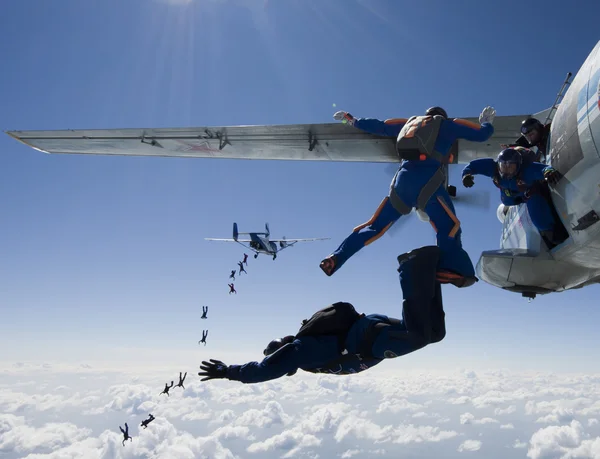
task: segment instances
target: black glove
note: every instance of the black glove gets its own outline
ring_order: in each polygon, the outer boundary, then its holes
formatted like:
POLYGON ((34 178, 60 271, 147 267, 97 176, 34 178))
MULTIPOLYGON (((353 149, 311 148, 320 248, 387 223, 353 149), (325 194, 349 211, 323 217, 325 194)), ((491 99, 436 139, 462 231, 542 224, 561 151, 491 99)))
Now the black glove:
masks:
POLYGON ((202 361, 200 369, 204 371, 197 374, 200 376, 207 376, 200 381, 204 381, 212 379, 218 379, 227 378, 228 366, 219 360, 210 359, 210 362, 202 361))
POLYGON ((557 184, 562 177, 562 174, 558 171, 552 168, 550 168, 545 171, 544 175, 544 179, 548 182, 549 185, 554 186, 557 184))
POLYGON ((474 179, 472 175, 468 174, 464 176, 463 175, 462 181, 463 185, 467 188, 469 188, 473 186, 474 184, 474 179))

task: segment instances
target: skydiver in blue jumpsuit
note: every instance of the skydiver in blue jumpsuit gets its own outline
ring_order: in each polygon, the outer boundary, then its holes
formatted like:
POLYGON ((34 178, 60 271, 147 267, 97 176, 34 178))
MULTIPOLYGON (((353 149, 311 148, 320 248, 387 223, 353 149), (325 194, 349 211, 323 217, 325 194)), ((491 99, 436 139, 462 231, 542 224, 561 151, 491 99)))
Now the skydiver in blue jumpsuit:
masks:
MULTIPOLYGON (((443 163, 450 163, 453 159, 449 153, 453 144, 459 139, 481 142, 488 140, 494 132, 493 123, 496 111, 491 107, 486 107, 479 116, 480 125, 459 119, 449 119, 445 110, 439 107, 431 107, 426 112, 427 120, 436 120, 433 124, 440 122, 438 130, 428 134, 429 147, 424 148, 422 138, 416 155, 401 154, 402 162, 392 182, 389 195, 384 199, 369 221, 355 228, 336 250, 320 263, 321 268, 329 277, 335 272, 354 254, 383 235, 401 216, 410 213, 413 207, 426 213, 436 233, 437 245, 441 250, 441 255, 438 279, 445 283, 452 283, 458 287, 467 287, 473 285, 477 280, 472 262, 468 254, 462 247, 460 222, 456 216, 455 210, 445 186, 445 176, 441 167, 443 163)), ((356 119, 347 112, 337 112, 333 118, 349 123, 359 129, 375 135, 397 138, 397 149, 399 149, 401 138, 418 137, 411 133, 412 126, 421 119, 394 119, 383 121, 377 119, 363 118, 356 119)))
POLYGON ((198 375, 204 377, 202 381, 221 378, 246 383, 257 383, 295 374, 298 369, 314 373, 323 373, 343 375, 358 373, 378 364, 383 360, 405 355, 442 340, 446 334, 441 285, 436 278, 441 251, 438 246, 426 246, 399 256, 399 277, 403 296, 402 319, 394 319, 382 314, 360 315, 342 338, 343 350, 337 337, 332 335, 289 336, 271 341, 263 353, 267 356, 260 362, 254 361, 239 365, 227 365, 219 360, 203 361, 198 375))
POLYGON ((462 176, 463 185, 469 188, 474 185, 474 175, 482 175, 492 178, 493 182, 501 190, 501 200, 504 205, 509 206, 526 203, 532 222, 546 241, 550 243, 550 249, 562 241, 550 206, 538 189, 540 181, 544 181, 553 186, 560 180, 561 176, 555 169, 542 163, 531 161, 523 160, 523 154, 527 157, 535 154, 531 151, 522 147, 513 147, 502 150, 497 159, 485 158, 473 160, 463 169, 462 176))

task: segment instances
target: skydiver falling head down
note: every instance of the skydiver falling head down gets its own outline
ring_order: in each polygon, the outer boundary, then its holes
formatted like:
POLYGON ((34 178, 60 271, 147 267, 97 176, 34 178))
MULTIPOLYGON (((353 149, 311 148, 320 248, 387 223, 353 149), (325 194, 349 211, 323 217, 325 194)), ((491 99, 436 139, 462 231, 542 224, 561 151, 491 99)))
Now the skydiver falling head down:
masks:
POLYGON ((141 422, 141 426, 143 426, 145 430, 150 422, 151 422, 156 418, 151 414, 149 414, 149 418, 141 422))
POLYGON ((169 396, 169 391, 174 385, 174 381, 171 381, 171 385, 169 387, 167 383, 165 383, 165 389, 158 395, 165 394, 169 396))
POLYGON ((200 344, 204 343, 205 347, 206 345, 206 339, 208 334, 208 330, 203 330, 202 335, 202 339, 200 340, 198 344, 200 344))
POLYGON ((219 360, 203 361, 198 374, 203 377, 202 381, 220 378, 247 383, 256 383, 275 379, 285 375, 292 376, 299 369, 309 372, 342 375, 358 373, 376 365, 385 360, 405 355, 442 340, 445 336, 445 314, 443 309, 441 283, 435 276, 439 268, 441 249, 436 246, 426 246, 398 256, 400 285, 403 293, 402 320, 379 314, 359 314, 350 303, 340 302, 318 311, 312 318, 304 322, 298 333, 271 341, 263 352, 265 357, 261 362, 255 361, 240 365, 228 365, 219 360))
POLYGON ((183 383, 187 375, 187 371, 185 374, 182 379, 182 374, 180 371, 179 379, 179 383, 174 387, 181 387, 185 390, 183 383))
POLYGON ((202 313, 201 319, 207 319, 208 306, 202 306, 203 311, 203 315, 202 313))
POLYGON ((235 281, 236 270, 235 269, 231 271, 229 278, 234 280, 235 281))
POLYGON ((120 425, 119 428, 122 433, 124 437, 122 443, 123 447, 125 442, 127 440, 128 440, 132 441, 132 437, 129 436, 128 429, 128 425, 129 424, 125 423, 125 431, 120 425))
POLYGON ((247 273, 244 268, 243 263, 244 262, 238 262, 239 270, 239 272, 240 276, 242 272, 247 273))
POLYGON ((234 284, 232 283, 227 285, 231 288, 230 289, 229 294, 234 293, 238 294, 237 293, 237 292, 234 287, 234 284))

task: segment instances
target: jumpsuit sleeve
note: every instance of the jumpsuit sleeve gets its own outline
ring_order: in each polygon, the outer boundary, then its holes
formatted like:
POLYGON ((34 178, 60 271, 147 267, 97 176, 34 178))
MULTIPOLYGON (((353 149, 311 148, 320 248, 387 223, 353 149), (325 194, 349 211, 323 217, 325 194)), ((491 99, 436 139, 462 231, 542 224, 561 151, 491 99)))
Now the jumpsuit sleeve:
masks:
POLYGON ((463 119, 452 119, 452 129, 456 138, 460 138, 471 141, 478 142, 484 142, 490 138, 494 132, 494 128, 492 124, 488 123, 484 123, 480 125, 463 119))
POLYGON ((522 178, 525 182, 530 183, 537 181, 544 180, 544 173, 548 170, 552 170, 553 168, 542 163, 533 162, 524 170, 522 174, 522 178))
POLYGON ((463 169, 462 176, 463 177, 466 175, 483 175, 489 177, 493 177, 496 169, 496 161, 491 158, 482 158, 473 160, 463 169))
POLYGON ((230 365, 227 374, 227 379, 237 381, 244 383, 255 383, 262 382, 279 378, 290 372, 294 372, 303 365, 309 365, 312 359, 306 346, 303 346, 301 340, 297 340, 286 345, 276 352, 268 356, 260 362, 255 361, 240 365, 230 365))
POLYGON ((407 120, 403 118, 395 119, 390 119, 383 121, 372 118, 359 118, 354 122, 354 127, 375 135, 391 137, 397 137, 407 120))
POLYGON ((519 205, 523 203, 523 198, 519 196, 516 197, 508 196, 505 193, 501 192, 501 201, 504 205, 509 206, 519 205))

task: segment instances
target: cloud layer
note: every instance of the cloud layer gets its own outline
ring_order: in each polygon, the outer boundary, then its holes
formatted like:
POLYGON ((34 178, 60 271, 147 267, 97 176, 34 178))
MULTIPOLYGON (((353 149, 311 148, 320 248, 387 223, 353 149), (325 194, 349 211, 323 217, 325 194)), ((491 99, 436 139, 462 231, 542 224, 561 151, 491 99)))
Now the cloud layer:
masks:
MULTIPOLYGON (((138 375, 94 369, 88 365, 74 367, 18 364, 4 367, 0 373, 0 456, 8 459, 69 458, 258 458, 465 457, 527 457, 532 459, 600 457, 600 375, 515 374, 504 371, 485 372, 368 374, 341 376, 299 374, 262 384, 248 385, 227 381, 200 382, 195 373, 189 372, 184 389, 174 387, 168 396, 159 394, 167 381, 151 369, 138 375), (123 436, 118 429, 127 421, 132 438, 122 446, 123 436), (144 430, 139 423, 151 413, 157 418, 144 430)), ((178 373, 166 378, 177 381, 178 373)))

